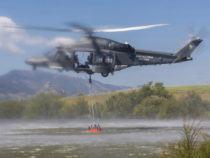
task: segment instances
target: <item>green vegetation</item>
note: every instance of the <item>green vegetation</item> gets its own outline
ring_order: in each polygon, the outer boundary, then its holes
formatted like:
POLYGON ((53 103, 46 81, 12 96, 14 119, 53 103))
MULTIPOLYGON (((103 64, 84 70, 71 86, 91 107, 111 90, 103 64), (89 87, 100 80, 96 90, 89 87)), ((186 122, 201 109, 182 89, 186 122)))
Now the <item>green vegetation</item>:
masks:
POLYGON ((64 103, 61 109, 60 114, 61 117, 71 118, 84 117, 89 114, 89 110, 88 106, 89 106, 86 100, 85 99, 83 94, 79 94, 76 99, 74 103, 68 104, 69 103, 64 103))
POLYGON ((107 93, 98 95, 86 96, 79 94, 78 96, 69 98, 53 94, 40 94, 27 100, 23 101, 4 101, 0 102, 0 118, 85 118, 90 117, 89 110, 92 105, 94 106, 96 117, 101 118, 108 118, 112 117, 119 118, 174 118, 187 117, 191 118, 204 117, 210 117, 210 101, 203 99, 202 94, 206 94, 208 88, 202 87, 199 88, 199 93, 196 91, 186 91, 189 89, 191 90, 192 88, 181 88, 181 90, 175 90, 175 88, 165 88, 162 83, 157 83, 153 84, 150 82, 138 89, 126 91, 107 93))
POLYGON ((182 96, 184 94, 190 91, 193 91, 200 95, 202 99, 206 101, 210 101, 210 85, 195 85, 193 86, 189 86, 173 87, 166 87, 167 90, 171 92, 171 93, 175 95, 176 98, 178 98, 182 96))
POLYGON ((106 101, 104 105, 105 107, 100 111, 107 111, 102 113, 108 117, 112 116, 117 117, 121 117, 126 118, 124 117, 147 118, 166 118, 189 117, 208 117, 210 109, 210 104, 202 100, 200 96, 196 93, 192 91, 193 92, 187 92, 182 95, 179 99, 175 98, 171 93, 164 88, 162 83, 157 83, 153 85, 150 81, 148 84, 146 84, 141 88, 135 91, 132 91, 128 93, 118 93, 113 95, 108 99, 106 101))
POLYGON ((203 136, 203 141, 201 141, 201 136, 202 134, 201 129, 199 125, 193 126, 195 125, 190 125, 184 124, 184 127, 182 133, 183 138, 177 143, 173 143, 168 145, 168 147, 164 150, 160 156, 160 158, 209 158, 210 156, 210 140, 207 135, 203 136))
POLYGON ((61 96, 60 96, 53 94, 41 94, 25 102, 25 107, 23 112, 23 116, 29 118, 53 118, 51 117, 57 118, 59 117, 59 113, 62 107, 62 103, 60 100, 61 96))
POLYGON ((195 85, 193 86, 188 86, 172 87, 167 87, 166 89, 170 91, 170 92, 177 93, 184 93, 188 91, 194 91, 200 94, 206 94, 204 93, 209 94, 210 94, 210 85, 195 85))
POLYGON ((25 109, 25 105, 24 103, 26 102, 22 101, 2 101, 4 102, 0 102, 0 118, 18 118, 22 117, 24 109, 25 109))

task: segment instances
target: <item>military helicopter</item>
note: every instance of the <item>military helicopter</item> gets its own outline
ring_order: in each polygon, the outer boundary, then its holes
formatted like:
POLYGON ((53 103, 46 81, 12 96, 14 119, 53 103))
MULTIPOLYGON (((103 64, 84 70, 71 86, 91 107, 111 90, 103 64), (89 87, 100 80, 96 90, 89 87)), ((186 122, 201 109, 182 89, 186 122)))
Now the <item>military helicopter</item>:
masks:
POLYGON ((44 55, 39 57, 33 57, 26 60, 25 62, 33 67, 34 71, 38 67, 44 67, 61 71, 67 71, 72 70, 78 73, 83 72, 89 74, 89 83, 93 82, 91 81, 91 75, 95 73, 100 73, 103 77, 107 77, 110 73, 112 74, 117 71, 133 66, 152 65, 177 63, 192 60, 191 54, 196 47, 203 41, 201 38, 195 36, 190 39, 185 45, 175 52, 173 53, 162 52, 136 49, 127 43, 121 43, 113 40, 95 36, 92 34, 99 32, 111 32, 128 31, 146 29, 155 27, 159 26, 163 26, 166 24, 161 24, 151 25, 136 27, 123 28, 115 29, 106 29, 96 30, 76 24, 71 25, 77 29, 63 29, 40 27, 25 27, 22 29, 29 29, 42 30, 64 32, 82 32, 88 35, 83 37, 74 44, 70 46, 60 46, 55 48, 44 55), (83 56, 83 61, 82 63, 78 56, 81 53, 85 54, 85 60, 83 56))

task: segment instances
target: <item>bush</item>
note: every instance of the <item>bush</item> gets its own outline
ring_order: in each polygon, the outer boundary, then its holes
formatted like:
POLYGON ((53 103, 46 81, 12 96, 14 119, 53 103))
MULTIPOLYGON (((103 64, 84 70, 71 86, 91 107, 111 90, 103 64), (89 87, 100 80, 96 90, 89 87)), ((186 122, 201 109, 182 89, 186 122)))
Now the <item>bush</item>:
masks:
POLYGON ((59 113, 62 105, 62 103, 60 100, 61 96, 54 94, 41 94, 31 99, 27 102, 27 105, 24 111, 24 116, 28 118, 57 118, 59 117, 59 113))
POLYGON ((198 123, 196 126, 192 125, 188 125, 184 123, 184 125, 182 133, 182 140, 181 140, 177 143, 169 144, 167 148, 164 150, 160 156, 160 158, 209 158, 210 154, 210 140, 206 140, 202 142, 198 141, 201 137, 201 128, 198 123))
POLYGON ((71 104, 67 103, 64 104, 61 110, 60 114, 62 117, 73 118, 81 117, 85 117, 89 115, 89 106, 86 100, 85 100, 83 95, 79 95, 75 103, 71 104))
POLYGON ((0 102, 0 118, 18 118, 22 117, 23 112, 25 107, 25 102, 23 101, 2 101, 4 102, 0 102))
POLYGON ((164 98, 163 98, 156 96, 152 96, 150 97, 149 97, 143 100, 141 104, 139 104, 134 108, 133 115, 136 117, 149 118, 153 118, 157 117, 161 107, 164 103, 165 101, 166 103, 166 99, 164 98))
POLYGON ((183 95, 180 99, 178 103, 180 108, 181 115, 186 117, 190 117, 194 118, 199 117, 204 117, 208 115, 207 113, 208 111, 208 104, 202 101, 201 97, 196 93, 193 91, 189 91, 191 92, 187 92, 187 94, 183 95))
POLYGON ((200 156, 197 158, 209 158, 210 156, 210 140, 205 140, 205 141, 201 143, 199 148, 198 149, 198 154, 199 152, 198 156, 200 156))
POLYGON ((178 100, 171 94, 166 90, 162 83, 157 83, 152 86, 152 81, 142 86, 139 90, 128 93, 123 93, 121 92, 111 96, 105 103, 105 109, 102 116, 113 117, 128 118, 132 117, 145 118, 168 118, 189 117, 208 117, 209 113, 210 105, 204 102, 199 95, 194 92, 188 92, 184 95, 178 100))
POLYGON ((130 94, 125 94, 121 92, 116 95, 111 96, 106 102, 106 108, 107 112, 106 110, 108 116, 111 117, 113 116, 126 118, 132 115, 132 110, 134 106, 132 103, 132 100, 130 96, 128 95, 130 94))

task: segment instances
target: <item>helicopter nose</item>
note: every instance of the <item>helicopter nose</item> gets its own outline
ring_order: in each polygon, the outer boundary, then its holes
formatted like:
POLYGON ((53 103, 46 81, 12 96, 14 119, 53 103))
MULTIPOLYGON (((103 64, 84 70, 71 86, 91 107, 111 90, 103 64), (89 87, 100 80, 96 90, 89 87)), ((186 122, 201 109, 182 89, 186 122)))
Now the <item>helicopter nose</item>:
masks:
POLYGON ((26 58, 25 63, 30 65, 31 63, 31 59, 27 59, 26 58))

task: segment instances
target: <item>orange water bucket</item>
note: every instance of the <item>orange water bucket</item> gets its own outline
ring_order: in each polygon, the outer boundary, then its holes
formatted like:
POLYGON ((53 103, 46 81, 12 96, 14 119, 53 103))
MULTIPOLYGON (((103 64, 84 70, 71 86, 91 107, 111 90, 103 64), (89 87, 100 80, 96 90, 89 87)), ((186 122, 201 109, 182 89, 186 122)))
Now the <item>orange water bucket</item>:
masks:
POLYGON ((98 129, 97 129, 91 129, 90 128, 89 133, 98 133, 102 131, 98 129))

